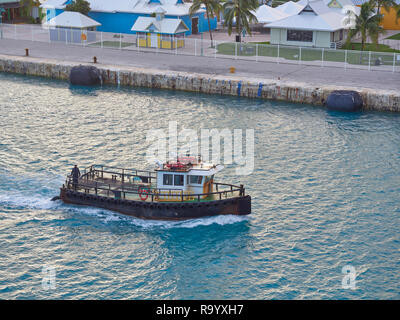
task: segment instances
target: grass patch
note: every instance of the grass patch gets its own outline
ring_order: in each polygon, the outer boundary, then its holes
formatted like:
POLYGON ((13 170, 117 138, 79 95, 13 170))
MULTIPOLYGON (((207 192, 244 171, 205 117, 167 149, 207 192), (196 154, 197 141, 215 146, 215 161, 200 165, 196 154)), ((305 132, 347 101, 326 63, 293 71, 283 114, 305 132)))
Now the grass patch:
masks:
MULTIPOLYGON (((287 60, 302 61, 327 61, 344 63, 346 59, 348 64, 363 65, 383 65, 393 65, 393 52, 400 52, 385 45, 366 44, 364 52, 356 49, 361 49, 361 44, 355 43, 349 45, 346 58, 345 48, 336 50, 330 49, 312 48, 302 47, 301 50, 297 47, 279 46, 279 57, 287 60), (354 51, 350 49, 354 47, 354 51), (369 52, 371 50, 371 58, 369 52)), ((260 56, 275 58, 278 56, 278 46, 272 45, 258 45, 258 49, 256 49, 256 43, 244 43, 235 45, 235 43, 224 43, 217 45, 218 54, 232 55, 243 56, 256 56, 256 52, 260 56)), ((400 61, 395 60, 395 64, 400 66, 400 61)))
MULTIPOLYGON (((120 42, 118 41, 103 41, 103 47, 119 48, 120 46, 120 42)), ((121 46, 122 48, 130 46, 135 45, 135 43, 121 42, 121 46)), ((90 46, 94 46, 101 47, 102 41, 90 44, 90 46)))
POLYGON ((399 33, 397 34, 396 34, 386 38, 386 39, 399 40, 400 40, 400 33, 399 33))
MULTIPOLYGON (((371 43, 367 43, 366 45, 365 43, 364 51, 384 52, 388 52, 391 53, 396 52, 400 52, 400 51, 392 48, 387 45, 381 44, 376 45, 371 43)), ((361 43, 349 43, 351 44, 347 44, 343 45, 342 49, 353 50, 361 51, 361 43)))

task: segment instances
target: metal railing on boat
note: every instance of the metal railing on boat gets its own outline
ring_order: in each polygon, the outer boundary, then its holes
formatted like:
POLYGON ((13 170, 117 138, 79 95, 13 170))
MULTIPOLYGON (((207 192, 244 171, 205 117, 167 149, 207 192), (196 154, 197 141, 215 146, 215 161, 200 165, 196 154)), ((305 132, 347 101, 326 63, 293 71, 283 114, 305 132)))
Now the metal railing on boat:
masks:
POLYGON ((117 168, 113 167, 96 166, 91 166, 84 169, 82 174, 79 179, 77 184, 74 184, 73 179, 71 175, 67 176, 66 184, 65 185, 67 189, 82 191, 87 194, 104 195, 118 199, 137 200, 148 201, 173 202, 196 201, 219 200, 226 199, 237 196, 245 196, 245 189, 243 185, 238 186, 230 184, 215 182, 212 183, 216 191, 212 192, 197 194, 189 191, 155 188, 151 186, 151 180, 156 178, 155 172, 143 170, 117 168), (145 200, 139 198, 145 193, 145 200), (111 175, 111 179, 104 178, 107 175, 111 175), (132 195, 137 199, 130 199, 132 195), (133 178, 138 177, 140 181, 133 178))

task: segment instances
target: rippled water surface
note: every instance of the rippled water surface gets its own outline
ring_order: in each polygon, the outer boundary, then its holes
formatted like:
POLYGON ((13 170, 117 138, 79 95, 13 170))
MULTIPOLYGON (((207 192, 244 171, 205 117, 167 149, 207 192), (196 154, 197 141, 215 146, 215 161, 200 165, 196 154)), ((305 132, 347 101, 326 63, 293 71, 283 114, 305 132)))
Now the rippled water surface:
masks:
POLYGON ((400 116, 395 114, 376 113, 340 114, 312 106, 144 89, 120 89, 112 87, 91 89, 71 88, 68 83, 0 74, 0 299, 48 298, 63 299, 107 298, 112 299, 335 299, 400 299, 400 116), (156 222, 140 220, 104 210, 69 205, 49 201, 55 195, 75 162, 82 167, 95 163, 128 167, 149 168, 143 160, 149 145, 146 141, 146 130, 153 128, 167 129, 169 120, 177 120, 179 128, 195 129, 208 128, 255 129, 255 171, 249 176, 236 176, 234 165, 228 165, 217 180, 245 185, 252 198, 252 213, 249 217, 221 216, 182 222, 156 222), (356 290, 342 288, 342 267, 352 265, 356 271, 356 290), (44 266, 54 267, 56 272, 56 288, 47 290, 42 285, 44 266))

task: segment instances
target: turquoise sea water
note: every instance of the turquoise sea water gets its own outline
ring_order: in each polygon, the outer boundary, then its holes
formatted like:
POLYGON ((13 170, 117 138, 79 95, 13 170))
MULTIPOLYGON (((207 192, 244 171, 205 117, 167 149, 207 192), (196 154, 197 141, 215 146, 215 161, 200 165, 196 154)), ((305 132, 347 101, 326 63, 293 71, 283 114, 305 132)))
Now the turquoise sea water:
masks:
POLYGON ((70 87, 67 83, 0 73, 0 299, 257 299, 400 299, 400 115, 368 112, 353 114, 334 113, 312 106, 144 89, 120 89, 112 87, 90 89, 70 87), (249 176, 235 176, 235 166, 227 166, 217 180, 245 185, 252 198, 252 214, 247 217, 221 216, 182 222, 144 221, 104 210, 70 205, 49 201, 55 195, 75 162, 82 167, 95 163, 128 167, 148 168, 143 160, 147 150, 146 131, 152 128, 167 129, 169 120, 177 120, 179 128, 255 129, 255 171, 249 176), (347 265, 354 267, 356 272, 355 289, 344 289, 342 268, 347 265), (43 287, 43 266, 55 270, 55 288, 43 287))

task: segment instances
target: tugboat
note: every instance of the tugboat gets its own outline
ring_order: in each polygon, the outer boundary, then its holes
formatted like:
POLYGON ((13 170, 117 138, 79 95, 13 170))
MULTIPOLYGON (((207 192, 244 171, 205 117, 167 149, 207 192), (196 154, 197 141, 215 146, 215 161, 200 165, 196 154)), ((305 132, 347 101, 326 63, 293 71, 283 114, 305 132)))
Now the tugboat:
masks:
POLYGON ((214 182, 214 176, 225 167, 203 162, 201 156, 178 156, 164 163, 157 161, 157 168, 153 171, 148 171, 93 165, 84 169, 82 176, 76 166, 73 170, 78 170, 79 176, 75 174, 67 176, 65 183, 60 189, 60 199, 66 203, 97 207, 119 212, 126 215, 144 219, 171 220, 181 220, 220 215, 247 215, 251 213, 251 196, 245 194, 245 189, 243 185, 237 186, 230 184, 214 182))

